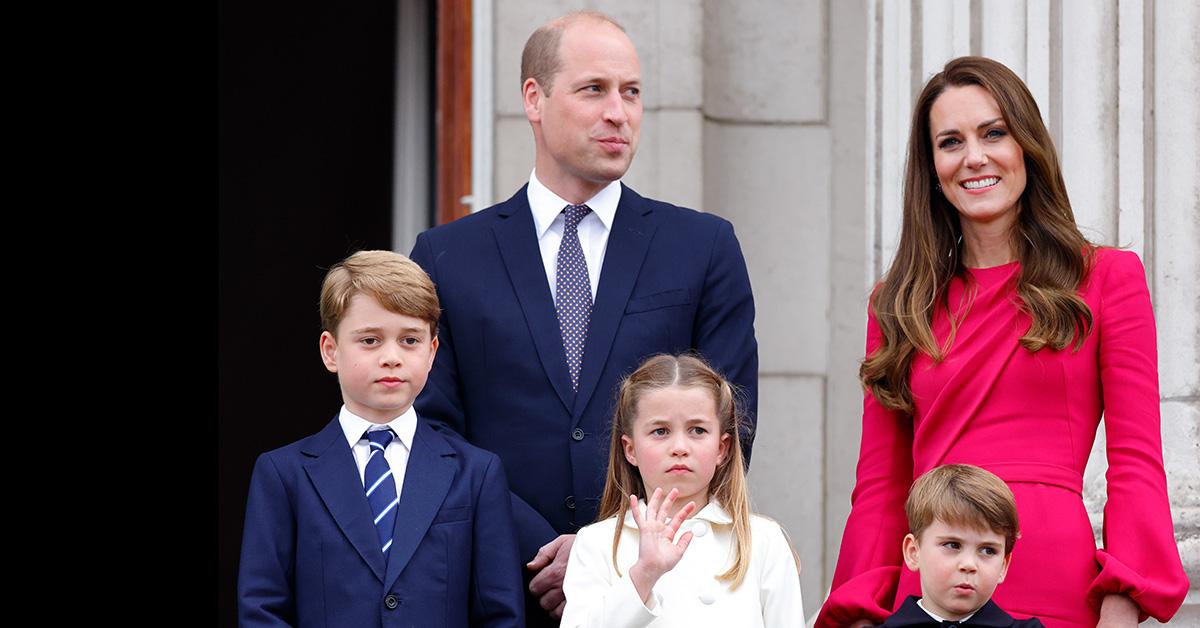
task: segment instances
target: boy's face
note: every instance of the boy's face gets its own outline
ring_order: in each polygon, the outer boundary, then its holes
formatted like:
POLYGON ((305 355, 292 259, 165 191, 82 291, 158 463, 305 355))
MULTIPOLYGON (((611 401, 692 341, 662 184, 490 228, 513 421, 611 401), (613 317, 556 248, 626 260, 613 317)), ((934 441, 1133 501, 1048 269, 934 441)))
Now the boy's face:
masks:
POLYGON ((434 360, 438 344, 437 337, 431 337, 430 326, 426 321, 389 311, 369 295, 357 294, 352 297, 335 335, 325 330, 320 337, 320 352, 327 369, 337 374, 345 404, 351 412, 373 423, 386 423, 407 411, 423 387, 434 360))
POLYGON ((957 620, 975 611, 990 599, 997 585, 1004 580, 1011 556, 1005 556, 1005 537, 992 531, 983 531, 968 527, 947 524, 936 518, 922 533, 920 540, 908 533, 903 542, 903 554, 909 570, 919 571, 922 590, 922 604, 928 610, 946 619, 957 620))

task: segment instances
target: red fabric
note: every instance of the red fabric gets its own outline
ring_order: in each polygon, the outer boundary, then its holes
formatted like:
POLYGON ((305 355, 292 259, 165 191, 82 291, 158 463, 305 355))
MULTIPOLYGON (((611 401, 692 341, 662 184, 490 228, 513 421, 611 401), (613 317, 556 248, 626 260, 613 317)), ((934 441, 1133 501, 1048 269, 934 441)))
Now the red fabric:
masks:
MULTIPOLYGON (((920 355, 914 360, 911 377, 915 411, 912 417, 884 410, 869 393, 864 400, 863 435, 850 516, 845 529, 831 593, 816 623, 817 628, 843 626, 863 618, 879 624, 911 594, 920 595, 918 575, 902 567, 900 548, 907 526, 902 506, 913 478, 942 463, 971 463, 1003 477, 1015 494, 1022 528, 1008 575, 993 597, 999 606, 1016 617, 1039 616, 1048 628, 1095 626, 1101 598, 1110 592, 1130 595, 1144 614, 1166 622, 1180 606, 1189 587, 1174 539, 1162 462, 1155 329, 1143 266, 1132 252, 1102 248, 1080 292, 1093 313, 1094 328, 1080 350, 1027 352, 1017 341, 1030 325, 1029 316, 1018 311, 1015 285, 1019 263, 971 271, 978 289, 942 364, 920 355), (1097 551, 1081 496, 1082 476, 1102 413, 1105 421, 1109 467, 1103 550, 1097 551), (867 593, 896 590, 891 600, 867 593)), ((934 337, 945 340, 950 328, 946 312, 940 307, 933 320, 934 337)), ((875 319, 869 317, 866 353, 874 351, 883 340, 875 319)), ((964 294, 964 281, 956 279, 950 287, 949 304, 955 308, 964 294)))

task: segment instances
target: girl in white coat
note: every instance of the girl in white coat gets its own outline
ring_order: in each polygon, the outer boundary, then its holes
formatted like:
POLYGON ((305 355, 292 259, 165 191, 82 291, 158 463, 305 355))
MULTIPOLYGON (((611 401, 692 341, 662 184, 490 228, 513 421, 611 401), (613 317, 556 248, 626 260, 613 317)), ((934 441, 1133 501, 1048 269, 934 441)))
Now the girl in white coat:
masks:
POLYGON ((621 384, 612 426, 609 468, 597 522, 580 530, 571 549, 564 585, 566 601, 561 627, 619 627, 713 626, 780 627, 804 625, 799 576, 799 563, 782 529, 772 520, 750 513, 743 461, 739 444, 737 402, 729 383, 698 357, 659 355, 647 360, 621 384))

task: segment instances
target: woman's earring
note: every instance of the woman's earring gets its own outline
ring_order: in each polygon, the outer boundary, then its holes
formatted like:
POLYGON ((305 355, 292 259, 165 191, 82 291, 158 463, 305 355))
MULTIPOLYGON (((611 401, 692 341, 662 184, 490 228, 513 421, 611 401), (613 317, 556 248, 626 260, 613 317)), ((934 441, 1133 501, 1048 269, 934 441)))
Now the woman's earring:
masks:
POLYGON ((948 258, 953 258, 955 253, 961 245, 963 237, 961 233, 960 233, 954 246, 953 245, 948 254, 948 258))

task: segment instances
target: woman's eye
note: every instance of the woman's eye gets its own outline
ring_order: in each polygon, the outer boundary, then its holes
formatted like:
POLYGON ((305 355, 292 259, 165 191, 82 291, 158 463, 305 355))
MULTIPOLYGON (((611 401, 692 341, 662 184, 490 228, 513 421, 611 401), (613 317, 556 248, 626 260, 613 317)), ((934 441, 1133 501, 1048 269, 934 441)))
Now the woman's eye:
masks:
POLYGON ((651 434, 657 436, 663 436, 667 434, 666 428, 657 428, 652 430, 651 434))
POLYGON ((950 137, 951 138, 944 138, 938 143, 938 147, 944 149, 949 148, 959 143, 959 139, 950 137))
POLYGON ((1005 136, 1007 133, 1002 129, 997 128, 993 128, 986 133, 986 137, 991 138, 999 138, 1005 136))

